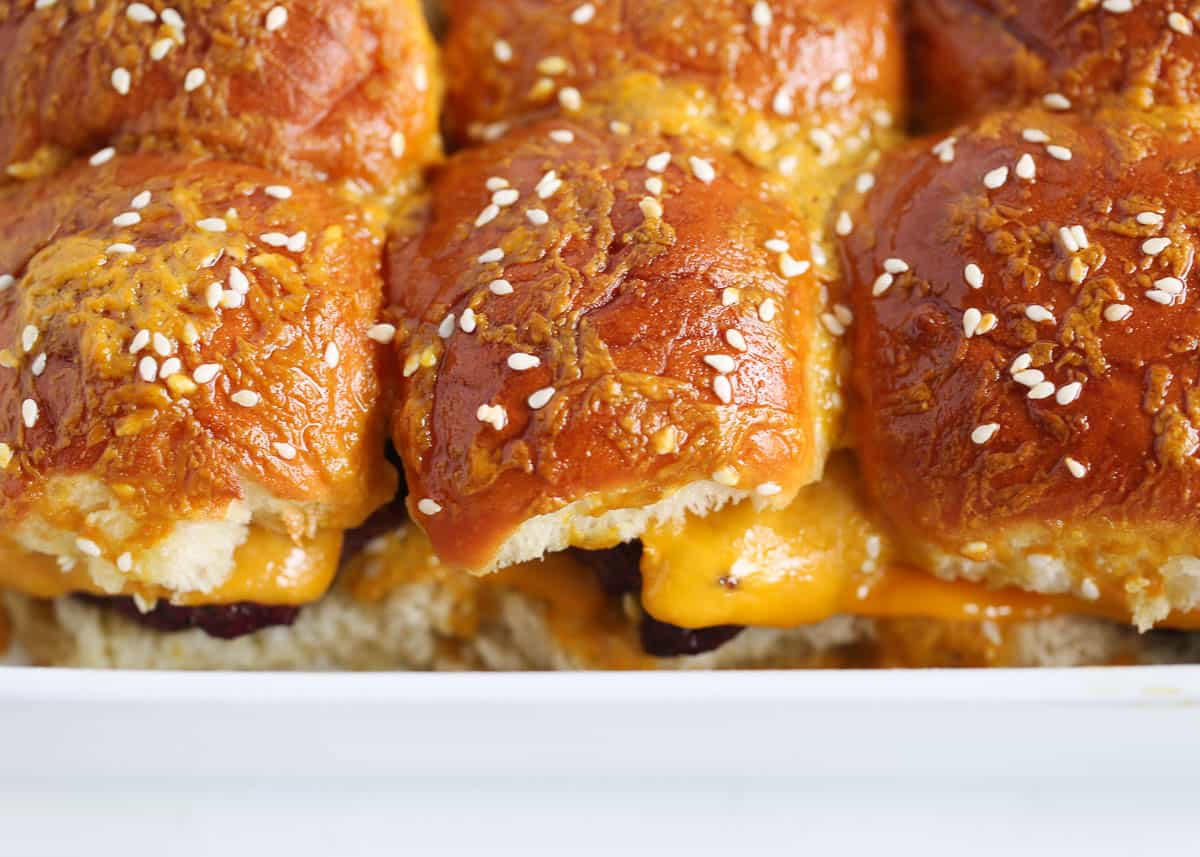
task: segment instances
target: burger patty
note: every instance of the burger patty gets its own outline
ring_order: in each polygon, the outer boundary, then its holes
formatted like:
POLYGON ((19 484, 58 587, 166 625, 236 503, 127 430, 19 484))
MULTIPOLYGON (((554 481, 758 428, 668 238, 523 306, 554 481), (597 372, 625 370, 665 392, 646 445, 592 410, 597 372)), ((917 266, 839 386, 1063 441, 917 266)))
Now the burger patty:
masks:
MULTIPOLYGON (((702 654, 716 649, 733 639, 743 630, 743 626, 727 625, 696 629, 687 629, 657 620, 643 612, 639 627, 641 646, 646 654, 656 657, 676 657, 702 654)), ((593 571, 605 592, 614 597, 630 594, 640 597, 642 585, 640 566, 642 546, 640 541, 632 541, 610 549, 593 551, 573 549, 578 559, 593 571)))
POLYGON ((300 608, 292 606, 273 606, 245 602, 233 604, 189 607, 172 605, 165 601, 159 601, 150 611, 143 613, 131 597, 104 597, 89 595, 78 595, 82 600, 108 608, 133 621, 153 630, 170 633, 197 628, 211 637, 228 640, 254 633, 264 628, 275 626, 289 626, 295 621, 300 608))

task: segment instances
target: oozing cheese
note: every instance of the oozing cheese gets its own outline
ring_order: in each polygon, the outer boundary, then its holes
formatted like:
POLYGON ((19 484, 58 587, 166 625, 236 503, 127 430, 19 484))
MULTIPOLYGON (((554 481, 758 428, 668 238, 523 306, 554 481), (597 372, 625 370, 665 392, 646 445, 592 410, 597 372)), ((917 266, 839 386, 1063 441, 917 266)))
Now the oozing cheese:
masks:
POLYGON ((79 592, 101 595, 137 595, 148 600, 164 598, 185 606, 237 603, 245 601, 271 605, 300 605, 318 600, 327 590, 336 574, 343 533, 336 531, 323 532, 299 545, 286 536, 258 526, 251 526, 247 540, 235 551, 235 566, 227 581, 216 590, 204 593, 171 593, 158 587, 130 582, 119 594, 100 590, 85 569, 79 566, 63 572, 53 557, 43 554, 34 554, 0 543, 0 586, 41 598, 53 598, 79 592))
MULTIPOLYGON (((659 527, 643 535, 643 607, 660 620, 687 627, 733 624, 784 627, 812 624, 842 613, 884 618, 921 617, 944 620, 1021 620, 1060 614, 1093 615, 1128 623, 1130 616, 1118 592, 1101 591, 1098 599, 1090 601, 1063 595, 1041 595, 1016 589, 995 589, 965 581, 946 581, 907 566, 899 549, 866 502, 849 455, 833 457, 824 479, 804 489, 792 504, 782 511, 758 511, 746 503, 707 517, 659 527)), ((1179 628, 1200 627, 1200 613, 1172 617, 1163 625, 1179 628)))

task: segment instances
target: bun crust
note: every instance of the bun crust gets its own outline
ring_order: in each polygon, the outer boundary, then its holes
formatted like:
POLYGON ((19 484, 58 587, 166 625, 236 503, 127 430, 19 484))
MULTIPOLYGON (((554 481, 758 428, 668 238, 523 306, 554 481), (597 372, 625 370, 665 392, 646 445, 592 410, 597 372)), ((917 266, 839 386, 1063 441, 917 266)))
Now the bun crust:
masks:
POLYGON ((213 154, 301 176, 363 179, 381 190, 390 188, 439 155, 437 115, 441 82, 434 48, 418 0, 326 0, 290 5, 282 26, 267 17, 274 4, 265 0, 182 0, 172 4, 184 23, 182 31, 163 15, 148 23, 136 19, 127 3, 103 0, 88 4, 58 3, 42 10, 23 0, 0 4, 0 166, 19 179, 40 175, 71 154, 88 154, 112 144, 122 151, 171 150, 213 154))
POLYGON ((944 127, 999 107, 1026 104, 1048 93, 1060 93, 1076 106, 1092 105, 1118 93, 1136 107, 1191 104, 1200 99, 1200 77, 1194 72, 1200 60, 1200 44, 1193 33, 1199 25, 1194 10, 1172 0, 1139 0, 1127 9, 1111 10, 1097 0, 921 0, 907 4, 913 45, 911 51, 921 117, 929 126, 944 127))
MULTIPOLYGON (((762 191, 760 175, 732 157, 655 138, 613 135, 592 124, 547 121, 530 125, 483 149, 462 151, 435 178, 419 229, 391 246, 389 275, 401 374, 392 436, 406 464, 411 511, 445 561, 478 570, 542 555, 545 543, 513 558, 501 550, 520 525, 582 500, 581 517, 656 503, 695 483, 782 503, 820 473, 828 446, 826 383, 833 373, 827 335, 818 321, 818 288, 808 261, 808 232, 762 191), (488 178, 502 178, 515 204, 489 207, 488 178), (769 238, 788 243, 795 268, 782 275, 779 252, 766 248, 769 238), (647 179, 662 180, 660 196, 646 189, 647 179)), ((638 535, 614 531, 598 538, 606 546, 638 535)))
POLYGON ((798 153, 830 155, 873 134, 872 124, 901 118, 904 81, 899 16, 894 0, 773 2, 765 19, 745 0, 628 0, 618 3, 588 4, 591 14, 579 15, 579 3, 562 0, 516 0, 500 4, 486 0, 453 0, 445 51, 449 70, 447 116, 452 133, 460 139, 492 139, 516 122, 549 113, 594 114, 631 123, 646 131, 700 137, 734 147, 764 165, 798 153))
MULTIPOLYGON (((1168 609, 1192 609, 1196 598, 1194 570, 1170 580, 1169 562, 1200 553, 1200 534, 1192 510, 1200 490, 1195 423, 1199 316, 1190 289, 1196 243, 1192 225, 1199 200, 1194 169, 1200 158, 1197 116, 1106 112, 1090 120, 1032 110, 992 116, 932 150, 927 140, 883 161, 858 222, 865 224, 843 242, 843 255, 857 321, 854 335, 857 438, 864 472, 881 509, 915 542, 963 558, 958 570, 1043 589, 1074 588, 1092 599, 1109 586, 1130 603, 1141 625, 1164 618, 1168 609), (908 267, 881 296, 876 286, 890 259, 908 267), (1017 166, 1027 155, 1035 174, 1017 166), (1033 572, 1041 556, 1043 579, 1033 572)), ((926 553, 924 568, 940 562, 926 553)))
POLYGON ((305 529, 354 526, 387 497, 395 482, 384 460, 379 346, 366 337, 381 307, 380 216, 340 200, 318 186, 292 182, 289 199, 277 199, 279 179, 269 172, 232 163, 157 156, 120 156, 99 168, 81 163, 48 180, 8 186, 0 192, 0 271, 16 279, 0 296, 0 401, 0 439, 8 446, 0 514, 10 521, 43 504, 42 489, 50 478, 88 474, 110 488, 139 519, 214 515, 255 487, 280 501, 304 504, 305 529))

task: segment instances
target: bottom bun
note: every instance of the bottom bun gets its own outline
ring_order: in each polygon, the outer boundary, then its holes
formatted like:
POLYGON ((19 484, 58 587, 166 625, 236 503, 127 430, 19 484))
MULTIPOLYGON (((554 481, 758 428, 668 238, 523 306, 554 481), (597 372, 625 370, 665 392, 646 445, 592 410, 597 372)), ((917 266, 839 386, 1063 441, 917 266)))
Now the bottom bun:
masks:
POLYGON ((717 650, 688 658, 608 657, 615 650, 628 653, 635 626, 607 631, 614 639, 565 638, 548 618, 545 603, 520 592, 500 592, 492 609, 463 632, 454 588, 432 582, 403 586, 376 603, 362 602, 337 589, 319 603, 303 609, 292 626, 268 628, 234 640, 215 639, 198 630, 167 633, 148 629, 110 609, 70 598, 44 602, 13 593, 5 593, 14 642, 38 665, 98 668, 210 670, 556 670, 625 667, 679 669, 1030 666, 1061 666, 1200 662, 1200 633, 1156 632, 1140 635, 1131 629, 1095 619, 1065 616, 1007 624, 840 616, 812 626, 787 630, 750 628, 717 650))

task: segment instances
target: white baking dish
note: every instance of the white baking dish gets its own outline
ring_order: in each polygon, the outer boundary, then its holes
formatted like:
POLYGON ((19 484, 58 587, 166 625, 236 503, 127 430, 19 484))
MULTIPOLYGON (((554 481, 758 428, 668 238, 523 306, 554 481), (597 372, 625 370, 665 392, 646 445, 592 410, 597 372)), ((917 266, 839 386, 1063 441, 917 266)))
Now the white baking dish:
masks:
POLYGON ((592 775, 879 774, 981 776, 1019 771, 1026 776, 1162 774, 1199 770, 1200 667, 865 672, 437 674, 136 673, 0 667, 0 763, 8 777, 263 775, 310 777, 381 775, 592 775))

